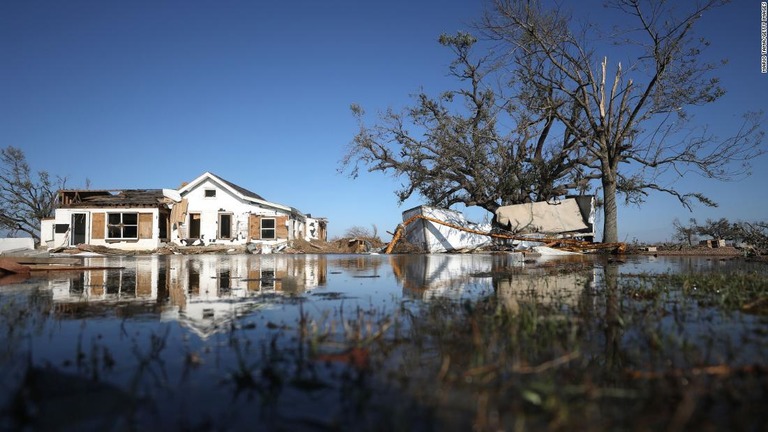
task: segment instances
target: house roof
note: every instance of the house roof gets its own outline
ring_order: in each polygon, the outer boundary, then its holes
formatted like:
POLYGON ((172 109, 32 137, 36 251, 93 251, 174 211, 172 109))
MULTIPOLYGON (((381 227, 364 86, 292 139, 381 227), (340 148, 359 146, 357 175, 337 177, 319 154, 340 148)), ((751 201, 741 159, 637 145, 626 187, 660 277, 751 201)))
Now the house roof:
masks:
POLYGON ((211 174, 222 182, 238 192, 244 196, 252 198, 263 201, 267 201, 263 197, 247 189, 226 180, 221 177, 214 174, 211 174))
POLYGON ((60 207, 65 208, 108 207, 158 207, 165 206, 168 200, 165 196, 162 189, 127 189, 123 190, 63 190, 59 191, 59 197, 60 207))
POLYGON ((259 195, 249 190, 224 179, 210 172, 206 172, 201 175, 189 183, 183 186, 178 190, 181 195, 191 190, 207 178, 220 183, 232 193, 245 200, 268 206, 290 211, 291 208, 280 204, 268 201, 259 195))

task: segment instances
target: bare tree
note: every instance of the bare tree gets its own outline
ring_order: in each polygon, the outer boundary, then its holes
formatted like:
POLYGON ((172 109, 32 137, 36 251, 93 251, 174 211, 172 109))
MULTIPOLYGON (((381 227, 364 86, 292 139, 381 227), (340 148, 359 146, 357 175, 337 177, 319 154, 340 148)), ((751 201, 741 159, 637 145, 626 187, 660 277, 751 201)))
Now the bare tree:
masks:
POLYGON ((697 226, 697 234, 704 236, 710 236, 714 239, 719 240, 723 239, 732 240, 737 234, 737 225, 729 222, 726 218, 722 218, 715 220, 707 218, 703 225, 697 226))
POLYGON ((0 226, 12 234, 23 232, 29 234, 34 240, 36 244, 40 241, 39 232, 41 219, 53 216, 56 204, 58 190, 64 188, 66 180, 62 178, 52 179, 47 171, 39 171, 34 179, 22 150, 10 146, 0 151, 0 226))
POLYGON ((768 221, 755 221, 753 222, 739 222, 734 225, 734 237, 747 245, 749 251, 763 255, 768 254, 768 221))
MULTIPOLYGON (((498 64, 491 60, 491 55, 475 56, 476 38, 466 33, 440 36, 439 42, 453 51, 455 59, 450 66, 450 75, 459 81, 459 89, 446 91, 434 98, 422 92, 415 96, 415 103, 400 112, 389 110, 381 115, 377 124, 370 126, 364 124, 364 110, 353 104, 352 110, 361 127, 342 161, 340 171, 348 170, 352 177, 357 177, 360 166, 406 179, 402 188, 396 192, 401 203, 417 192, 432 205, 447 207, 457 203, 481 207, 493 213, 500 205, 544 200, 573 191, 585 191, 594 176, 586 168, 591 160, 589 154, 581 150, 579 138, 567 130, 562 134, 560 113, 530 104, 540 101, 535 97, 505 98, 502 91, 510 82, 500 82, 498 64)), ((581 115, 575 106, 573 112, 564 118, 573 122, 581 115)))
POLYGON ((356 238, 371 239, 379 239, 378 234, 378 229, 376 225, 372 224, 370 229, 360 226, 353 226, 347 229, 344 234, 344 237, 356 238))
POLYGON ((685 108, 712 103, 724 94, 718 80, 710 75, 715 65, 702 61, 701 51, 707 42, 694 37, 693 30, 701 15, 724 4, 728 0, 699 0, 687 2, 670 2, 663 0, 609 0, 608 4, 629 18, 620 21, 625 28, 616 27, 604 32, 605 24, 591 22, 581 27, 559 8, 545 9, 538 0, 493 0, 493 5, 480 24, 486 33, 505 47, 507 64, 516 74, 518 81, 529 85, 524 95, 538 97, 538 106, 551 111, 573 136, 577 137, 596 163, 588 166, 600 170, 604 209, 604 242, 618 242, 617 194, 623 193, 627 202, 640 204, 652 190, 672 194, 688 209, 695 200, 709 206, 716 204, 699 192, 685 193, 670 186, 669 178, 695 172, 708 178, 729 179, 742 173, 749 160, 763 153, 759 114, 747 113, 740 127, 728 138, 720 139, 709 132, 706 125, 693 123, 685 108), (610 60, 600 50, 612 45, 631 58, 629 65, 610 60))
POLYGON ((673 221, 674 239, 680 241, 684 241, 689 247, 692 246, 698 232, 698 228, 696 220, 692 217, 689 221, 689 225, 683 225, 676 217, 673 221))

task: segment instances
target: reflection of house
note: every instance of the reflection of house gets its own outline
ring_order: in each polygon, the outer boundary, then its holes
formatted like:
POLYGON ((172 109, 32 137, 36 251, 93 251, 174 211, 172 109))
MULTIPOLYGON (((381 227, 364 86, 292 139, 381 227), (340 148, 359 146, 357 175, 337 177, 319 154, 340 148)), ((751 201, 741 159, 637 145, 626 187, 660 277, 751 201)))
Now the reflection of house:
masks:
POLYGON ((84 265, 90 267, 110 267, 109 269, 89 270, 73 275, 62 274, 47 280, 56 313, 90 315, 97 315, 110 310, 125 314, 154 312, 168 320, 177 320, 203 337, 228 327, 224 325, 238 315, 254 309, 273 306, 284 295, 300 294, 326 283, 328 265, 324 255, 241 255, 186 255, 85 258, 84 265))
POLYGON ((536 268, 538 269, 528 269, 524 272, 507 277, 494 278, 494 286, 497 296, 503 303, 508 310, 515 313, 519 311, 521 303, 526 303, 550 306, 577 305, 586 290, 592 287, 596 278, 593 270, 587 270, 579 272, 562 273, 548 269, 536 268))
POLYGON ((404 293, 413 297, 423 299, 438 298, 459 298, 465 295, 476 295, 493 290, 492 275, 499 272, 506 273, 521 271, 523 266, 522 253, 506 253, 501 254, 422 255, 392 256, 390 262, 397 278, 402 283, 404 293))
POLYGON ((148 190, 62 190, 59 195, 59 204, 54 218, 41 221, 41 239, 51 248, 86 244, 127 249, 153 249, 168 243, 183 245, 241 245, 252 242, 271 247, 295 239, 326 240, 327 220, 306 215, 293 208, 265 200, 259 195, 207 172, 177 190, 162 189, 148 190))
POLYGON ((392 256, 390 262, 398 280, 402 283, 404 295, 425 300, 440 298, 458 299, 467 296, 494 294, 509 311, 514 312, 519 311, 521 303, 544 305, 575 305, 579 303, 586 288, 592 287, 596 279, 594 270, 590 270, 562 273, 553 268, 533 267, 525 265, 521 259, 521 254, 506 254, 421 255, 401 256, 392 256))

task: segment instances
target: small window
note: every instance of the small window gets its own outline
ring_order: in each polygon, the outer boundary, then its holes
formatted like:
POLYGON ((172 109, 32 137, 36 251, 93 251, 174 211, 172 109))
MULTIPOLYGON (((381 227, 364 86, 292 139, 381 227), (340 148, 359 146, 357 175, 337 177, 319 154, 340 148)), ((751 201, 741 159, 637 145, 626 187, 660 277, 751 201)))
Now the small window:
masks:
POLYGON ((260 288, 265 289, 275 289, 275 272, 271 270, 261 270, 260 284, 260 288))
POLYGON ((107 218, 107 239, 138 239, 138 213, 108 213, 107 218))
POLYGON ((231 283, 231 275, 230 270, 221 270, 219 273, 219 289, 218 296, 226 296, 231 295, 232 288, 231 283))
POLYGON ((216 190, 214 189, 206 189, 204 192, 204 196, 207 198, 212 198, 216 197, 216 190))
POLYGON ((219 234, 218 239, 232 239, 232 214, 219 214, 219 234))
POLYGON ((261 219, 261 239, 276 239, 275 219, 261 219))

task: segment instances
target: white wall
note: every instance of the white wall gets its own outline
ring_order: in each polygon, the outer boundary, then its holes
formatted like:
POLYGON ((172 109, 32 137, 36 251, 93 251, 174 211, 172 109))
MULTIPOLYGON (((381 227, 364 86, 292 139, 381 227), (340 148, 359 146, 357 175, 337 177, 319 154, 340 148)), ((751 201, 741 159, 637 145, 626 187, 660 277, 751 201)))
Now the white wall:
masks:
POLYGON ((0 253, 9 251, 18 250, 34 250, 34 239, 31 237, 27 237, 25 238, 0 238, 0 253))
POLYGON ((41 223, 41 241, 49 249, 64 247, 77 246, 71 244, 72 224, 72 214, 81 213, 86 214, 85 244, 128 250, 150 250, 158 248, 161 244, 159 238, 159 210, 155 208, 117 208, 113 209, 95 208, 79 208, 75 209, 65 208, 56 209, 54 218, 46 220, 41 223), (113 213, 111 212, 128 213, 152 213, 153 219, 152 238, 148 239, 124 240, 96 239, 92 238, 92 214, 97 213, 113 213), (69 226, 66 232, 60 233, 54 233, 55 224, 65 224, 69 226))
MULTIPOLYGON (((181 239, 189 237, 190 219, 190 214, 198 213, 201 215, 200 232, 201 243, 205 245, 226 244, 241 245, 248 242, 249 215, 253 214, 270 217, 289 216, 288 212, 282 210, 259 205, 239 198, 231 193, 227 187, 211 179, 206 179, 182 195, 188 201, 187 216, 181 235, 177 228, 173 229, 171 238, 174 243, 182 244, 181 239), (218 239, 219 231, 218 227, 219 217, 221 213, 232 214, 232 239, 218 239), (205 196, 205 190, 216 190, 216 197, 210 197, 205 196)), ((292 232, 289 226, 289 234, 292 232)))
POLYGON ((320 226, 320 221, 315 218, 307 218, 306 221, 305 234, 304 238, 308 241, 313 240, 320 240, 320 235, 319 237, 321 231, 320 226))

